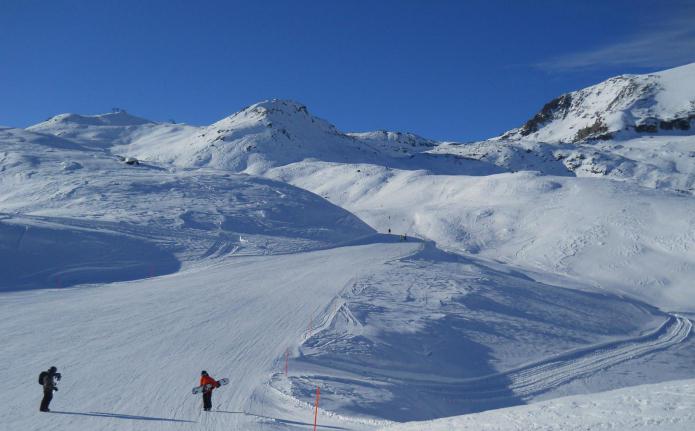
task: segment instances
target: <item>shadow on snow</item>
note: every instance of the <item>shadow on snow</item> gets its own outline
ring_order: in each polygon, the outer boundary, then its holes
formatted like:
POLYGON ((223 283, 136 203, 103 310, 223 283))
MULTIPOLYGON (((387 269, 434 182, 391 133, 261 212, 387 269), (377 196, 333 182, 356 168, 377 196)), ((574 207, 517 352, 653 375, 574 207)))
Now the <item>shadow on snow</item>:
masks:
MULTIPOLYGON (((233 414, 240 414, 248 416, 251 416, 263 419, 271 420, 280 424, 293 425, 313 427, 313 423, 309 423, 277 418, 249 413, 238 411, 233 411, 215 410, 214 412, 233 414)), ((336 426, 317 425, 317 429, 326 429, 343 430, 347 430, 347 428, 340 427, 336 426)))
MULTIPOLYGON (((638 335, 644 328, 666 316, 657 309, 640 302, 613 295, 575 290, 541 283, 515 271, 503 272, 462 256, 445 253, 427 243, 419 253, 390 264, 388 269, 356 281, 342 296, 341 304, 324 328, 304 342, 294 363, 291 390, 294 397, 311 403, 317 385, 321 387, 321 404, 328 410, 398 421, 422 420, 477 412, 527 403, 529 393, 521 396, 513 390, 515 383, 506 371, 522 364, 608 340, 638 335)), ((540 387, 533 395, 537 395, 549 389, 540 387)))
POLYGON ((73 225, 69 220, 54 218, 24 217, 18 220, 0 220, 0 271, 3 275, 0 281, 0 291, 13 291, 48 288, 63 288, 86 283, 104 283, 133 280, 171 273, 180 269, 180 262, 172 253, 135 233, 113 231, 108 224, 92 222, 82 227, 77 220, 73 225))
POLYGON ((110 418, 132 420, 155 421, 167 422, 188 423, 195 423, 195 421, 166 418, 152 417, 146 416, 130 415, 113 413, 91 412, 79 412, 57 411, 50 411, 55 414, 74 415, 95 417, 110 418))

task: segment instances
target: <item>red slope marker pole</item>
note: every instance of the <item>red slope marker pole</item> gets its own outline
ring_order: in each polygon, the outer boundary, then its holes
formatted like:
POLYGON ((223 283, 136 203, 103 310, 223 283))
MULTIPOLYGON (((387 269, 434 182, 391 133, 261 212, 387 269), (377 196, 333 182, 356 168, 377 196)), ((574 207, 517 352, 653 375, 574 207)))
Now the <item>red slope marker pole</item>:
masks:
POLYGON ((317 385, 316 395, 315 408, 314 426, 313 430, 316 431, 317 427, 317 420, 319 404, 320 394, 320 389, 317 385))

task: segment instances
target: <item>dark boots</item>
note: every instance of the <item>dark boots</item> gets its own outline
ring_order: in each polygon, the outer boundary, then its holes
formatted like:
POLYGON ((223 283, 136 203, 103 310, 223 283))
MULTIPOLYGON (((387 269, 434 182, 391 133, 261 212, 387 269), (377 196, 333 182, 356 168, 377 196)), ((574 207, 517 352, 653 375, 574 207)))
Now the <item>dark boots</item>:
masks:
POLYGON ((53 397, 53 390, 51 389, 44 389, 44 394, 40 407, 40 411, 45 412, 49 412, 49 405, 53 397))
POLYGON ((212 407, 211 397, 212 395, 212 391, 208 391, 210 392, 203 392, 203 403, 204 411, 210 411, 212 407))

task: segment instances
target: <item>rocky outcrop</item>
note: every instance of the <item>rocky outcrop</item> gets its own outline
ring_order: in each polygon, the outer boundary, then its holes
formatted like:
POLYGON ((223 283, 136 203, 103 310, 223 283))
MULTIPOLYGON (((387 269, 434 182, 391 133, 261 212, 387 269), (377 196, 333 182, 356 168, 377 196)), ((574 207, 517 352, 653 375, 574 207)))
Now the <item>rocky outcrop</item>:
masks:
POLYGON ((583 128, 578 131, 574 139, 574 142, 578 142, 583 141, 590 139, 594 139, 605 140, 611 139, 613 136, 606 125, 603 121, 603 119, 599 117, 594 123, 589 126, 583 128))
POLYGON ((531 119, 524 124, 519 133, 523 136, 527 136, 539 130, 539 127, 551 121, 556 118, 562 118, 566 117, 570 109, 572 102, 572 98, 571 94, 565 94, 545 104, 541 110, 531 119))

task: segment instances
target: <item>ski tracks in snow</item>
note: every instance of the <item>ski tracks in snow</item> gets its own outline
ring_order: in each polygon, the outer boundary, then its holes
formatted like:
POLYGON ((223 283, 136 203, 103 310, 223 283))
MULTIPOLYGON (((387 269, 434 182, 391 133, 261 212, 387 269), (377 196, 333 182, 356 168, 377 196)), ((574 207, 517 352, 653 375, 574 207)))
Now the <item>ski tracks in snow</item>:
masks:
POLYGON ((692 321, 678 315, 671 315, 662 325, 655 330, 644 335, 597 345, 567 352, 494 375, 463 381, 463 387, 474 386, 466 394, 466 398, 486 398, 486 395, 494 395, 503 388, 496 388, 501 383, 506 383, 507 389, 513 391, 514 395, 523 398, 528 398, 556 387, 561 384, 599 371, 609 367, 652 352, 669 348, 683 342, 689 335, 692 329, 692 321))
MULTIPOLYGON (((453 404, 459 402, 469 405, 479 403, 500 402, 512 398, 520 400, 529 400, 547 391, 574 380, 594 374, 615 365, 658 351, 674 347, 688 338, 692 330, 693 325, 691 321, 674 313, 655 329, 639 336, 621 339, 571 350, 493 374, 480 377, 461 379, 449 379, 449 381, 409 380, 407 386, 411 391, 429 394, 435 398, 444 399, 453 404)), ((375 374, 388 385, 404 379, 403 375, 386 373, 382 371, 375 374)), ((323 376, 319 374, 305 374, 301 377, 321 380, 323 376)), ((282 394, 291 398, 286 392, 282 394)))

